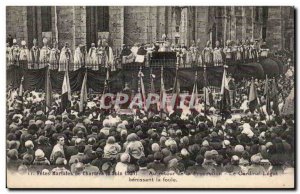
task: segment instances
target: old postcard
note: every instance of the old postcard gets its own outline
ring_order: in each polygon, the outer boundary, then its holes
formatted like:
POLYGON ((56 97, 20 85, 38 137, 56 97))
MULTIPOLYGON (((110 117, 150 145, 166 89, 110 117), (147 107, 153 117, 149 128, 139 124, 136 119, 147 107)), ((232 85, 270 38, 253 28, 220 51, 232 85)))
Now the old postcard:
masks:
POLYGON ((201 189, 232 188, 264 188, 293 189, 295 185, 295 56, 295 8, 291 6, 6 6, 6 157, 7 187, 11 189, 22 188, 167 188, 194 188, 201 189))

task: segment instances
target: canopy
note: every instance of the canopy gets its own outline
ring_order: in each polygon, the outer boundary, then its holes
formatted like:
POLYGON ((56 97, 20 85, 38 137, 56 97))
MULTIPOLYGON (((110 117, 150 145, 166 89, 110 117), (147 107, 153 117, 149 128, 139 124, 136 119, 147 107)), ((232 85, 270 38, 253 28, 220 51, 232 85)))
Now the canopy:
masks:
POLYGON ((242 64, 238 65, 236 69, 235 70, 234 77, 238 78, 236 79, 248 78, 255 77, 253 78, 263 79, 264 77, 264 70, 261 64, 259 63, 244 63, 246 64, 242 64))
POLYGON ((287 69, 285 65, 282 60, 278 59, 279 58, 272 57, 271 59, 275 61, 277 63, 279 70, 280 74, 284 74, 287 70, 287 69))
POLYGON ((276 76, 280 74, 280 71, 278 66, 279 66, 276 61, 272 60, 271 58, 267 58, 267 59, 262 60, 260 63, 264 71, 265 75, 267 75, 271 77, 272 77, 276 76))

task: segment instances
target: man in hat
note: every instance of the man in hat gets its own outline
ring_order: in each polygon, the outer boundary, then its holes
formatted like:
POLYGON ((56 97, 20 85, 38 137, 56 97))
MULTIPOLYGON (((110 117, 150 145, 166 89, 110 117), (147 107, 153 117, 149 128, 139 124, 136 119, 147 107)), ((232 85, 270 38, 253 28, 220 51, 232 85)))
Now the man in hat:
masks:
POLYGON ((213 51, 213 58, 214 66, 219 66, 223 65, 223 57, 222 55, 223 51, 222 49, 219 41, 216 41, 216 46, 213 51))
POLYGON ((110 67, 111 69, 111 71, 116 71, 116 69, 114 61, 114 57, 112 49, 109 45, 107 41, 107 40, 104 39, 102 42, 104 47, 106 60, 105 61, 105 66, 106 68, 110 67))
POLYGON ((50 52, 51 51, 50 46, 49 48, 47 44, 48 42, 47 38, 43 38, 43 46, 40 50, 39 66, 39 69, 43 68, 49 65, 49 62, 50 52))
POLYGON ((67 41, 61 51, 59 62, 59 71, 66 71, 69 67, 72 62, 72 53, 70 47, 69 49, 69 44, 67 41))
POLYGON ((49 61, 50 66, 49 67, 51 70, 58 69, 58 65, 60 53, 60 50, 58 49, 58 45, 56 41, 54 41, 53 44, 53 48, 50 50, 49 61))
POLYGON ((210 66, 212 63, 212 55, 213 51, 211 47, 211 42, 209 41, 207 41, 206 45, 202 52, 202 56, 204 59, 204 63, 206 66, 210 66))
POLYGON ((20 54, 19 61, 20 67, 25 68, 23 69, 27 69, 28 65, 29 53, 29 51, 26 45, 26 41, 22 40, 21 43, 20 54))
POLYGON ((13 39, 11 35, 12 34, 9 34, 6 40, 6 43, 8 43, 8 45, 10 48, 13 44, 13 39))
POLYGON ((74 62, 73 71, 75 71, 79 69, 83 66, 85 65, 85 55, 86 57, 84 46, 85 45, 79 44, 76 49, 74 55, 74 62))
POLYGON ((30 50, 30 54, 29 67, 31 69, 37 68, 39 67, 40 51, 39 47, 37 45, 37 39, 34 39, 33 42, 33 46, 30 50))
POLYGON ((99 70, 99 63, 102 63, 98 60, 101 59, 100 54, 101 56, 100 48, 96 48, 95 43, 91 43, 91 46, 89 50, 87 58, 88 60, 87 59, 88 65, 88 67, 95 71, 99 70))
POLYGON ((6 63, 8 68, 11 64, 12 65, 13 60, 12 59, 12 49, 10 45, 9 47, 9 43, 6 43, 6 63))
POLYGON ((19 65, 19 59, 20 49, 18 43, 17 45, 17 40, 15 39, 13 39, 13 44, 11 48, 12 56, 12 64, 15 65, 19 65))
POLYGON ((55 164, 56 168, 52 169, 51 174, 56 175, 70 175, 71 173, 70 171, 65 168, 65 166, 67 163, 66 159, 61 157, 60 157, 56 159, 55 164))

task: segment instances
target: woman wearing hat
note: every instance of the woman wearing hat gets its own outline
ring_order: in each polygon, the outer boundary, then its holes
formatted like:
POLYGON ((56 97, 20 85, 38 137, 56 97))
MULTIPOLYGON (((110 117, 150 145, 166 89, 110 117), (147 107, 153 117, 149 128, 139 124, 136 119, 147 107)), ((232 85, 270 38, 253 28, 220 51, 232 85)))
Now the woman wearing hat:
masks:
POLYGON ((127 152, 131 157, 131 163, 134 163, 143 156, 145 155, 144 152, 144 147, 140 140, 139 142, 139 137, 134 133, 132 133, 127 136, 127 140, 124 144, 126 154, 127 152))

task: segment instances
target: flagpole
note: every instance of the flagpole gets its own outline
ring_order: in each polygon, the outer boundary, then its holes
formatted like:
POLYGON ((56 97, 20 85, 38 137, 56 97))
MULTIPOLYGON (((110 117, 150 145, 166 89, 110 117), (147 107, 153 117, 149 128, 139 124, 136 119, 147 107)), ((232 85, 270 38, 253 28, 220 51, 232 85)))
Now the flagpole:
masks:
POLYGON ((161 96, 160 103, 160 108, 159 106, 160 110, 160 116, 162 120, 162 111, 163 113, 161 106, 162 108, 163 96, 164 92, 163 89, 165 88, 162 88, 163 85, 162 84, 164 84, 163 81, 163 64, 161 67, 161 88, 160 95, 161 95, 160 98, 161 96))
POLYGON ((226 72, 227 74, 226 70, 228 66, 226 65, 222 66, 224 67, 223 77, 222 81, 221 96, 221 109, 222 119, 225 119, 224 110, 224 105, 225 101, 224 103, 223 100, 225 93, 225 83, 227 78, 226 77, 226 72))
POLYGON ((204 63, 204 117, 206 117, 206 111, 207 107, 206 102, 206 97, 207 93, 206 95, 207 90, 206 92, 207 88, 206 89, 207 85, 207 80, 206 76, 207 78, 206 73, 206 66, 204 63))

